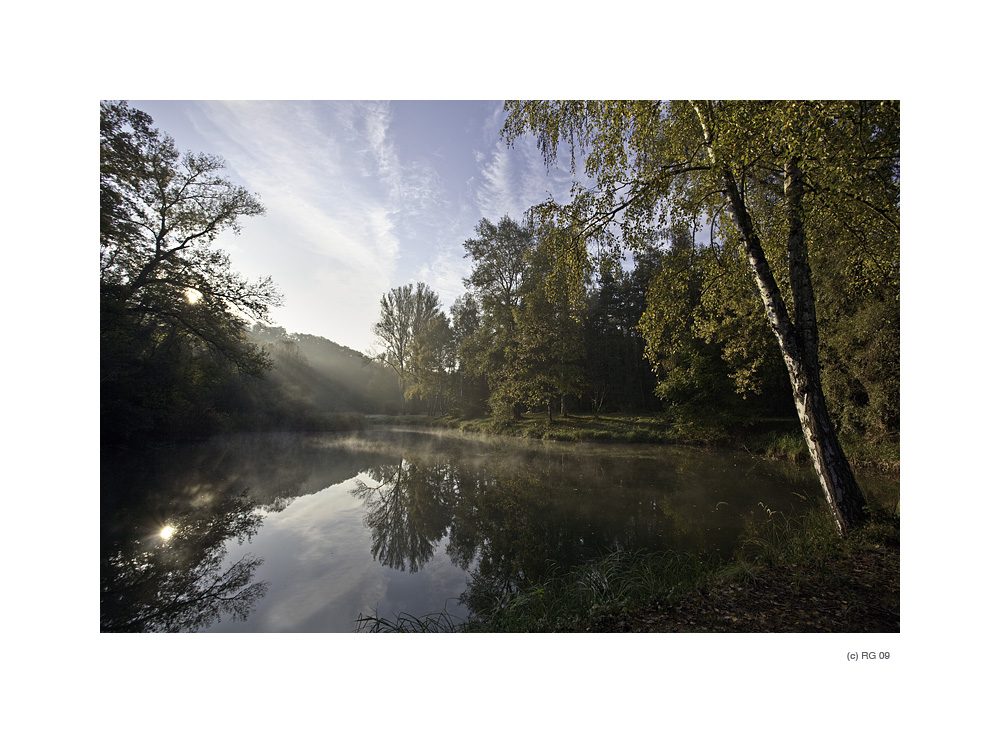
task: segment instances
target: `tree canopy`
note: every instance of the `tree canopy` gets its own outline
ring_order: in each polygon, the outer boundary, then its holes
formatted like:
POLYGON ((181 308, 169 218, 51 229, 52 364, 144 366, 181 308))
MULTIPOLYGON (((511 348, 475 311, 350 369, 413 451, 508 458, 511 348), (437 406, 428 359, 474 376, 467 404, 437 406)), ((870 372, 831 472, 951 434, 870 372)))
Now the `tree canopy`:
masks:
POLYGON ((371 328, 378 341, 378 351, 373 357, 395 372, 405 395, 422 393, 427 384, 416 380, 418 372, 425 376, 434 370, 433 362, 446 362, 447 338, 447 322, 440 310, 439 296, 422 282, 394 288, 380 298, 380 318, 371 328), (433 345, 428 330, 433 327, 436 331, 433 345))
MULTIPOLYGON (((159 314, 178 322, 185 320, 175 304, 196 302, 215 309, 216 322, 227 311, 267 323, 269 310, 283 302, 270 277, 251 283, 231 270, 228 254, 212 245, 225 231, 240 232, 240 218, 263 215, 266 211, 256 196, 222 176, 226 161, 204 153, 179 153, 171 137, 152 128, 152 118, 122 102, 101 104, 101 284, 117 287, 131 307, 159 314)), ((211 328, 189 317, 187 327, 210 344, 214 341, 211 328)))

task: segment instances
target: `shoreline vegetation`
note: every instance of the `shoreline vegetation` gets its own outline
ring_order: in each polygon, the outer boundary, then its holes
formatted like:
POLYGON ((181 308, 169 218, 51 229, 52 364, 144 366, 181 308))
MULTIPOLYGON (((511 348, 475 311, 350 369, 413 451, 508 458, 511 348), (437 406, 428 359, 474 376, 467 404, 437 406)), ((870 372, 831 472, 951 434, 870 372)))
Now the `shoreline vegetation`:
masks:
MULTIPOLYGON (((606 414, 581 414, 549 419, 543 411, 525 414, 518 420, 500 421, 490 417, 470 418, 418 415, 372 415, 365 417, 368 425, 392 425, 452 429, 462 433, 495 435, 565 442, 579 442, 689 445, 743 450, 767 460, 786 460, 805 463, 810 460, 798 421, 783 419, 762 420, 741 425, 712 424, 703 420, 679 420, 665 412, 641 414, 610 413, 606 414)), ((850 435, 840 435, 844 450, 854 467, 898 474, 900 461, 898 441, 874 442, 857 439, 850 435)))
MULTIPOLYGON (((612 553, 580 567, 554 572, 529 587, 508 593, 474 584, 461 599, 471 611, 464 621, 444 611, 419 618, 403 614, 393 619, 360 615, 355 624, 358 632, 855 632, 895 633, 899 631, 900 521, 898 501, 892 508, 872 504, 869 521, 845 540, 840 540, 826 511, 820 508, 794 520, 777 513, 747 521, 740 550, 730 559, 674 553, 612 553)), ((529 414, 516 421, 419 416, 367 416, 367 424, 412 426, 556 441, 671 444, 741 449, 767 460, 807 461, 804 443, 793 422, 760 423, 735 430, 675 423, 666 415, 587 415, 549 419, 545 414, 529 414)), ((899 444, 875 445, 846 439, 845 449, 854 466, 890 473, 899 471, 899 444)))

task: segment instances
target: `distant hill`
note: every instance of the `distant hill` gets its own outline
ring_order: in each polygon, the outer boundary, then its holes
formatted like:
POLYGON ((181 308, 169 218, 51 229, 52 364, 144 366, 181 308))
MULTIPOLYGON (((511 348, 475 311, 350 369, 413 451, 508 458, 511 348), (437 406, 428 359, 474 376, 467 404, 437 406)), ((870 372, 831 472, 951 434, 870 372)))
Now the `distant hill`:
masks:
POLYGON ((295 414, 306 416, 321 416, 331 413, 386 413, 398 410, 401 394, 394 373, 359 352, 319 336, 287 332, 283 327, 268 327, 257 323, 251 333, 251 338, 268 350, 274 360, 274 367, 264 380, 270 398, 275 399, 295 414))

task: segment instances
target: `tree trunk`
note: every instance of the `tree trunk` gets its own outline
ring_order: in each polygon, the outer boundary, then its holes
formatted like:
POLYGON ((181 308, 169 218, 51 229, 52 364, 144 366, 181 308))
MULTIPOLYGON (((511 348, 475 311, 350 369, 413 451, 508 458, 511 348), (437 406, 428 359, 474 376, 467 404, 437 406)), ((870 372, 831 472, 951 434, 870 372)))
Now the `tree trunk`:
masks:
POLYGON ((785 167, 785 199, 789 228, 788 249, 790 282, 796 321, 790 317, 732 172, 725 169, 723 176, 726 197, 771 327, 776 336, 788 372, 803 433, 813 464, 840 535, 844 536, 865 521, 865 500, 843 451, 829 415, 821 386, 815 313, 802 216, 802 179, 796 162, 793 158, 785 167))
POLYGON ((865 500, 840 444, 826 405, 821 383, 818 347, 819 341, 803 216, 802 200, 804 189, 802 175, 797 158, 791 157, 785 164, 785 203, 789 229, 788 240, 789 274, 796 328, 801 337, 802 359, 805 377, 797 387, 793 380, 793 392, 804 436, 822 485, 832 505, 842 536, 865 520, 865 500))

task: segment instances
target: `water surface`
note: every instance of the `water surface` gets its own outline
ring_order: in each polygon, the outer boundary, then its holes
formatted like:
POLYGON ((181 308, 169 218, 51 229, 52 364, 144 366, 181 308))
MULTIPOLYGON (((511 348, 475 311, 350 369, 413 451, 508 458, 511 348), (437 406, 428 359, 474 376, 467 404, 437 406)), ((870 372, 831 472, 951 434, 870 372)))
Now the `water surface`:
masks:
MULTIPOLYGON (((213 632, 352 631, 359 616, 421 615, 445 610, 461 619, 467 613, 460 599, 472 581, 503 588, 537 579, 552 567, 565 568, 616 549, 676 550, 730 556, 749 517, 777 511, 791 516, 823 502, 811 469, 730 452, 659 446, 573 445, 403 429, 379 429, 356 435, 275 435, 231 437, 173 447, 139 457, 102 459, 102 629, 131 631, 196 630, 213 632)), ((863 476, 868 489, 898 491, 898 480, 863 476)))

